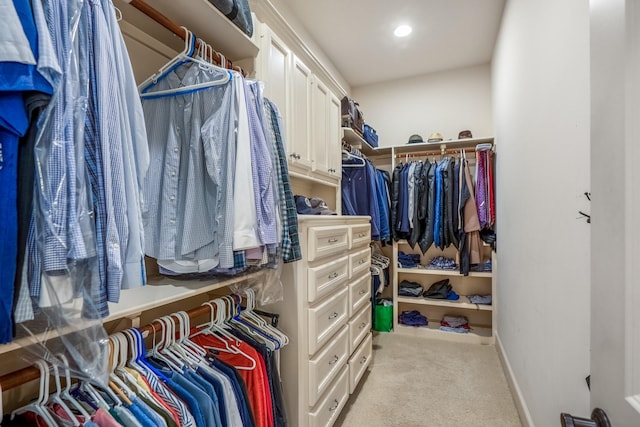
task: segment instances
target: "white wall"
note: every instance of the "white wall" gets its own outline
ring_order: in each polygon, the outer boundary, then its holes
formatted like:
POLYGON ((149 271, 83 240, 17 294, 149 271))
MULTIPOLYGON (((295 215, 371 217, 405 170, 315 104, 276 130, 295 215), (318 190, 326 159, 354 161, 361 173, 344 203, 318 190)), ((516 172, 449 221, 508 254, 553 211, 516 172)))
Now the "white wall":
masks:
POLYGON ((584 0, 509 0, 506 6, 501 29, 493 60, 493 96, 497 154, 498 269, 498 335, 534 424, 540 427, 559 426, 559 414, 564 411, 579 416, 589 416, 589 393, 585 381, 590 369, 590 226, 578 216, 578 210, 590 212, 589 203, 582 193, 590 188, 590 167, 589 2, 584 0))
POLYGON ((493 122, 491 98, 491 72, 489 64, 429 74, 417 77, 352 88, 352 98, 359 103, 365 119, 378 133, 380 146, 404 145, 412 134, 419 134, 426 140, 431 133, 438 132, 442 133, 445 139, 456 139, 460 130, 470 129, 475 137, 493 136, 493 122))

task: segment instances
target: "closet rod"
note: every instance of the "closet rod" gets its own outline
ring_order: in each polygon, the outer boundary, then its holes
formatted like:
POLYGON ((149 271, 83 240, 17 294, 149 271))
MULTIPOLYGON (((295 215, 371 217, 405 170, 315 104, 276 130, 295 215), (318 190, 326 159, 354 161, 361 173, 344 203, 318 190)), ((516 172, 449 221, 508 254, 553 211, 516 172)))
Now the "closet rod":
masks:
MULTIPOLYGON (((143 0, 122 0, 131 5, 170 31, 185 41, 186 37, 184 29, 148 4, 143 0)), ((233 66, 232 62, 215 50, 213 52, 216 60, 221 66, 238 71, 245 75, 244 70, 237 66, 233 66), (224 61, 227 64, 223 64, 224 61)), ((201 43, 198 39, 196 42, 196 48, 201 43)))
POLYGON ((475 153, 475 148, 462 148, 458 149, 435 150, 419 152, 405 153, 399 153, 395 154, 395 158, 416 157, 422 157, 435 155, 454 154, 460 153, 460 151, 464 151, 467 153, 475 153))
MULTIPOLYGON (((36 380, 40 378, 40 373, 39 369, 33 366, 29 366, 13 372, 8 373, 0 377, 0 388, 3 392, 23 385, 29 382, 36 380)), ((208 305, 203 305, 187 311, 186 312, 190 320, 193 320, 203 316, 209 314, 211 309, 208 305)), ((142 327, 138 328, 145 338, 153 334, 154 330, 158 332, 162 330, 162 326, 160 322, 154 321, 149 324, 142 327)), ((180 320, 175 314, 171 314, 176 320, 180 320)))

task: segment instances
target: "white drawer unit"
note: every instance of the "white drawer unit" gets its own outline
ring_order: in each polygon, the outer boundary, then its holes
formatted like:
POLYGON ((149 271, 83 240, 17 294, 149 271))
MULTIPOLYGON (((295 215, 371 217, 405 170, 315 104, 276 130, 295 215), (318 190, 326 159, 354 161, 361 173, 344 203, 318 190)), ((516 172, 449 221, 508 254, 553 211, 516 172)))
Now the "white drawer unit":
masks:
POLYGON ((371 227, 369 223, 367 224, 358 225, 354 225, 350 226, 349 249, 353 249, 358 247, 367 246, 371 243, 371 227))
POLYGON ((334 423, 343 407, 345 406, 349 396, 349 369, 345 365, 338 378, 334 384, 313 410, 309 414, 307 425, 311 427, 331 427, 334 423))
POLYGON ((308 248, 307 261, 313 261, 320 258, 336 254, 348 249, 349 243, 349 226, 326 226, 324 227, 309 227, 308 234, 309 238, 307 248, 308 248))
POLYGON ((290 427, 332 426, 347 401, 349 394, 351 375, 356 383, 363 374, 354 370, 363 368, 358 362, 364 356, 363 345, 371 334, 370 218, 362 216, 322 216, 300 215, 299 220, 299 234, 304 259, 283 266, 281 278, 284 292, 283 300, 265 309, 280 313, 280 326, 289 335, 290 343, 280 351, 280 363, 285 405, 290 427), (353 374, 349 366, 349 361, 353 362, 353 374), (359 358, 354 360, 356 352, 359 358))
POLYGON ((335 337, 309 361, 309 407, 314 406, 322 393, 326 390, 338 373, 348 360, 350 354, 349 349, 349 326, 344 326, 341 331, 337 333, 335 337))
POLYGON ((372 326, 371 311, 369 307, 363 307, 360 312, 354 315, 348 323, 349 333, 349 354, 353 353, 365 336, 369 334, 372 326))
POLYGON ((352 281, 349 285, 349 307, 348 312, 350 317, 358 311, 359 309, 368 304, 370 305, 371 283, 371 274, 366 274, 352 281))
POLYGON ((345 256, 340 258, 315 267, 308 268, 308 302, 312 303, 326 295, 344 283, 348 279, 349 263, 349 257, 345 256))
POLYGON ((349 278, 358 277, 361 273, 369 271, 371 264, 371 249, 368 247, 364 249, 350 255, 349 258, 349 278))
POLYGON ((317 350, 329 340, 341 326, 346 324, 348 319, 348 292, 347 288, 343 288, 342 290, 322 301, 317 306, 308 309, 309 356, 315 354, 317 350))
POLYGON ((365 371, 371 362, 372 354, 372 335, 368 334, 367 338, 362 343, 356 350, 348 361, 349 369, 349 393, 352 394, 357 386, 365 371))

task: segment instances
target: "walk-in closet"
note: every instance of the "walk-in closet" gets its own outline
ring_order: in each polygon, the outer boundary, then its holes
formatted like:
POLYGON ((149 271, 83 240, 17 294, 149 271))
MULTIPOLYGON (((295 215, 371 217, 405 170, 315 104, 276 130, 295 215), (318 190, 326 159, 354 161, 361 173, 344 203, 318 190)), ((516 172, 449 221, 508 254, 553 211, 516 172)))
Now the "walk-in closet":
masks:
POLYGON ((640 124, 640 10, 633 0, 461 0, 353 1, 271 0, 0 0, 0 426, 179 427, 550 427, 554 426, 635 427, 640 426, 640 307, 637 218, 640 177, 634 164, 640 124))

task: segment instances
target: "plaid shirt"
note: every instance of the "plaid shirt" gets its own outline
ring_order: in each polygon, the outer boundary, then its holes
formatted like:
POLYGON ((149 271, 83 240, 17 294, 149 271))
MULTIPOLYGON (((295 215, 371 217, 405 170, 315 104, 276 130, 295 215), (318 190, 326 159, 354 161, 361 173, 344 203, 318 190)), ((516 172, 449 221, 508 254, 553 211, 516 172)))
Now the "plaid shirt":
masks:
POLYGON ((265 115, 270 124, 271 133, 270 136, 274 162, 277 162, 276 168, 278 181, 280 215, 282 227, 281 244, 282 258, 285 263, 294 262, 302 258, 298 232, 298 221, 297 212, 289 179, 287 159, 286 158, 284 141, 280 131, 282 124, 281 118, 276 105, 265 98, 264 109, 265 107, 265 115))

